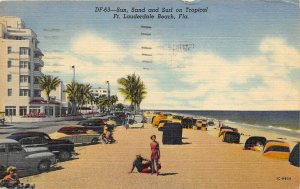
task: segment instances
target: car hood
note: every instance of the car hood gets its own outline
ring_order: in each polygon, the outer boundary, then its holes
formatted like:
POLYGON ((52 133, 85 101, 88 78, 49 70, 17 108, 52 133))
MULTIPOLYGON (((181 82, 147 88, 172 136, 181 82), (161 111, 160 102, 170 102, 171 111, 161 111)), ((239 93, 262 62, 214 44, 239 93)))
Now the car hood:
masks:
POLYGON ((49 152, 48 148, 44 147, 24 147, 24 150, 27 151, 25 152, 29 154, 38 153, 45 152, 49 152))
POLYGON ((53 139, 57 139, 68 136, 69 135, 67 135, 63 133, 56 132, 49 134, 50 137, 53 141, 53 139))

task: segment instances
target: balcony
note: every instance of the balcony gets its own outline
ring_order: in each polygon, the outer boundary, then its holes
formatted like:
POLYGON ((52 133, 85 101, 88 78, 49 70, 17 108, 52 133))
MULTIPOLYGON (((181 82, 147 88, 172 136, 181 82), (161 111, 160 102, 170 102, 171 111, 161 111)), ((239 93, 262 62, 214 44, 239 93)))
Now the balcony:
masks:
POLYGON ((39 84, 33 84, 33 89, 40 89, 39 84))
POLYGON ((16 28, 7 28, 7 34, 10 36, 15 36, 28 37, 32 37, 36 38, 37 37, 35 33, 30 29, 16 28))
POLYGON ((33 76, 36 76, 40 77, 44 74, 40 71, 34 71, 33 74, 33 76))
POLYGON ((39 57, 34 57, 33 60, 35 64, 39 64, 42 68, 44 65, 44 61, 39 57))

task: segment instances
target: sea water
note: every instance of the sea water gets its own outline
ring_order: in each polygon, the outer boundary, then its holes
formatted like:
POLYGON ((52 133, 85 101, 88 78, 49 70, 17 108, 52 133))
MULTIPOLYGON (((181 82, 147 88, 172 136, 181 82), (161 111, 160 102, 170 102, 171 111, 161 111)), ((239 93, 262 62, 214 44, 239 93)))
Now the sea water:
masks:
POLYGON ((175 110, 164 110, 167 112, 179 114, 196 117, 204 117, 219 120, 230 126, 230 124, 237 124, 244 127, 263 130, 300 138, 300 111, 209 111, 175 110))

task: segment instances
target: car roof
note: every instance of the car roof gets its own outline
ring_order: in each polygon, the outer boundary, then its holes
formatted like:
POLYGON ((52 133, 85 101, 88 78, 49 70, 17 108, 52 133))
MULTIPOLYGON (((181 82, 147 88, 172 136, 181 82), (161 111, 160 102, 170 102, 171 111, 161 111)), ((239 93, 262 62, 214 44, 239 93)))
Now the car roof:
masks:
POLYGON ((73 125, 71 126, 66 126, 59 129, 58 131, 66 130, 79 129, 86 129, 86 127, 77 125, 73 125))
POLYGON ((33 131, 29 131, 25 132, 17 132, 10 134, 13 135, 47 135, 47 134, 43 132, 33 131))
POLYGON ((0 144, 3 143, 15 143, 19 144, 16 140, 10 139, 0 139, 0 144))

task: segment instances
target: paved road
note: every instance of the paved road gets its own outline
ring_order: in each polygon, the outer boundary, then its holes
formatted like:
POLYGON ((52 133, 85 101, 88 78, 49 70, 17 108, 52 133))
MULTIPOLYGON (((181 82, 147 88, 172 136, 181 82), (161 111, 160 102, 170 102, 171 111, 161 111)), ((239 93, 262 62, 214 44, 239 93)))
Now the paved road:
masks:
POLYGON ((67 125, 75 125, 79 122, 77 121, 61 121, 59 122, 47 122, 29 123, 18 123, 8 126, 0 126, 0 138, 4 138, 10 134, 10 133, 22 131, 40 131, 50 134, 48 133, 52 133, 56 131, 60 128, 67 125))

